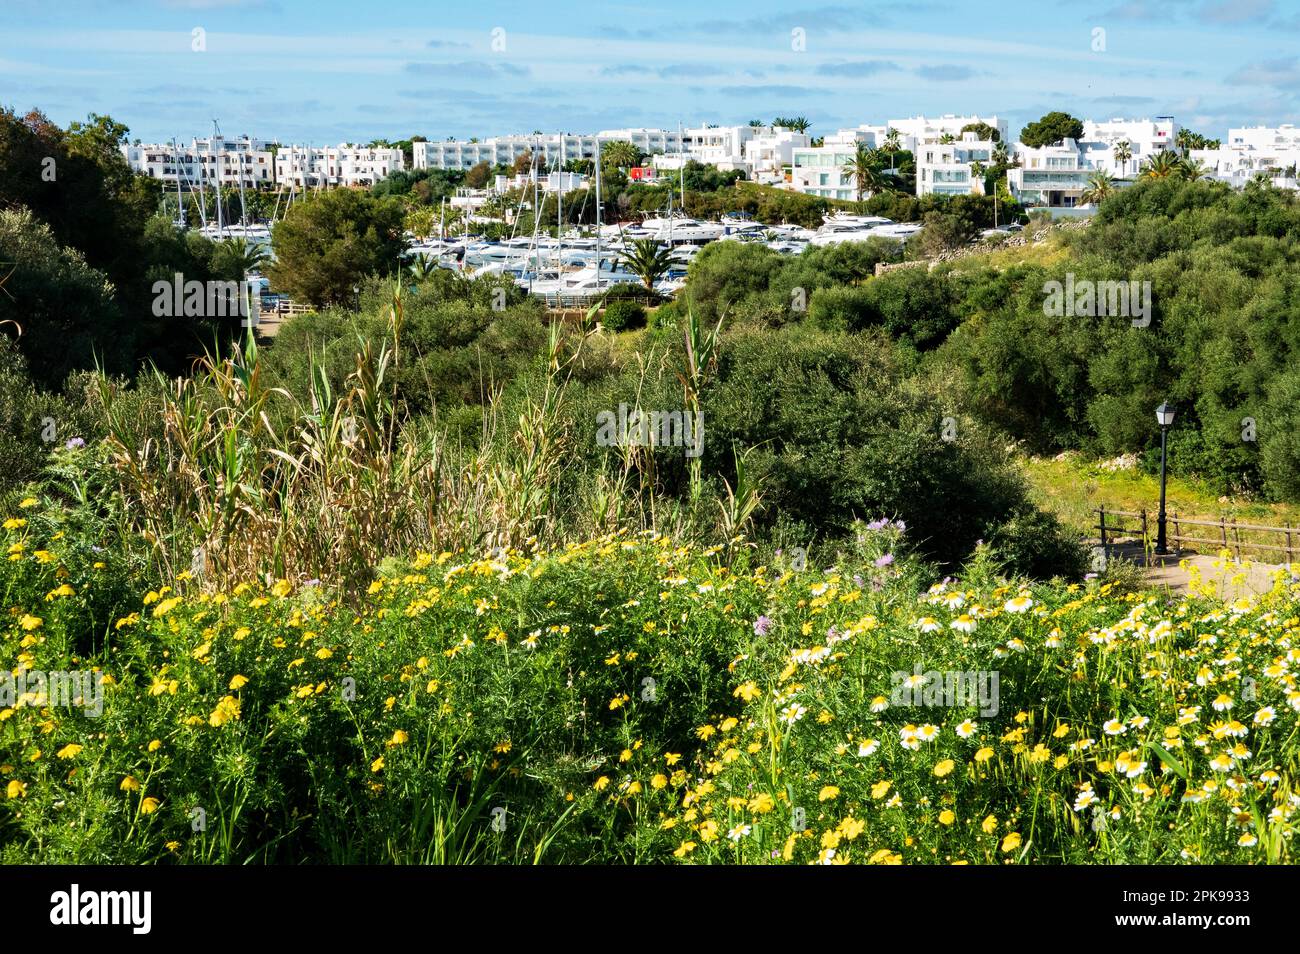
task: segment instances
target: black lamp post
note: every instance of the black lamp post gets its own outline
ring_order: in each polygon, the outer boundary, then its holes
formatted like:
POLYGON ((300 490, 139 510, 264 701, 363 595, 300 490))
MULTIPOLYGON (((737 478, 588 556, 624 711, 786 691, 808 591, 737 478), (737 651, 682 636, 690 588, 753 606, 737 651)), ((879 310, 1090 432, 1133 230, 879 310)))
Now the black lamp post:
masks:
POLYGON ((1168 553, 1166 542, 1166 475, 1167 453, 1167 433, 1174 420, 1175 409, 1166 401, 1156 408, 1156 416, 1161 429, 1160 505, 1159 506, 1157 540, 1155 551, 1157 555, 1164 555, 1168 553))

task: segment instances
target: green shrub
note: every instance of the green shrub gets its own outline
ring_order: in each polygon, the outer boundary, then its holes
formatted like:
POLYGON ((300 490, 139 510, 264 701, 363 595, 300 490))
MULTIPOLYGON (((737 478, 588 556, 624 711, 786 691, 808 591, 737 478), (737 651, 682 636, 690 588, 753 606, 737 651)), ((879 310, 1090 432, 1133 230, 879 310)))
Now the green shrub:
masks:
POLYGON ((1087 570, 1090 560, 1089 552, 1078 538, 1064 527, 1054 515, 1030 507, 1014 514, 995 528, 990 541, 994 555, 1009 575, 1028 576, 1039 579, 1059 577, 1069 580, 1079 580, 1087 570))
POLYGON ((644 307, 638 302, 631 300, 624 299, 610 302, 605 309, 601 316, 602 325, 609 330, 614 331, 626 330, 643 326, 646 321, 646 315, 644 307))

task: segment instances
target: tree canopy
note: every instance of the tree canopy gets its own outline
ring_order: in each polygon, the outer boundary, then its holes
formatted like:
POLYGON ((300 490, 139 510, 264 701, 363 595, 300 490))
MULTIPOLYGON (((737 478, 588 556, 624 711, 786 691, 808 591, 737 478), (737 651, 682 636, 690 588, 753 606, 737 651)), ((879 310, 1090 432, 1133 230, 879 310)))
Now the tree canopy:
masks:
POLYGON ((1064 112, 1054 111, 1046 114, 1040 119, 1025 126, 1020 135, 1020 141, 1029 147, 1034 148, 1061 143, 1065 139, 1079 140, 1083 133, 1083 125, 1082 121, 1064 112))
POLYGON ((273 228, 273 248, 276 258, 268 273, 276 289, 315 306, 352 302, 357 282, 371 273, 386 273, 396 269, 404 246, 402 232, 403 210, 399 200, 341 187, 292 206, 285 218, 273 228))

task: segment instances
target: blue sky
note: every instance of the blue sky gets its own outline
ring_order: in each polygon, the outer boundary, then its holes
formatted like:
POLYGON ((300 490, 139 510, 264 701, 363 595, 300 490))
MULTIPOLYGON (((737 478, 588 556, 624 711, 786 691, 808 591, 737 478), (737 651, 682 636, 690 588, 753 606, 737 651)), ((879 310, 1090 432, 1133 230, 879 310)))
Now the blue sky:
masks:
POLYGON ((1005 0, 842 3, 794 0, 652 0, 646 3, 355 0, 0 0, 0 105, 41 108, 60 125, 94 112, 111 114, 145 142, 205 134, 216 116, 224 132, 315 144, 422 134, 432 139, 542 130, 579 132, 611 127, 743 122, 781 115, 806 115, 815 133, 908 115, 977 112, 1007 116, 1013 129, 1053 108, 1092 118, 1168 116, 1215 137, 1232 125, 1300 123, 1300 0, 1005 0), (194 29, 202 29, 206 50, 194 51, 194 29))

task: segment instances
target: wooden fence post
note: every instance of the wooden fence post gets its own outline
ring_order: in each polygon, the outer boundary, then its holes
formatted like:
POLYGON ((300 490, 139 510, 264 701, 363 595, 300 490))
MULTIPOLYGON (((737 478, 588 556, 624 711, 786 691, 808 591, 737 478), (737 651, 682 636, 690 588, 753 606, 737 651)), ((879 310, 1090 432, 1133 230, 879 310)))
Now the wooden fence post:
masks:
POLYGON ((1221 515, 1221 530, 1222 550, 1228 550, 1228 545, 1226 521, 1226 515, 1221 515))
POLYGON ((1174 550, 1176 555, 1181 555, 1181 534, 1179 520, 1175 511, 1171 516, 1174 529, 1174 550))
POLYGON ((1108 563, 1108 552, 1106 535, 1105 512, 1104 505, 1099 508, 1100 520, 1099 524, 1101 545, 1103 553, 1103 564, 1108 563))
POLYGON ((1293 562, 1292 545, 1292 536, 1289 521, 1287 521, 1285 525, 1286 555, 1288 567, 1293 562))

